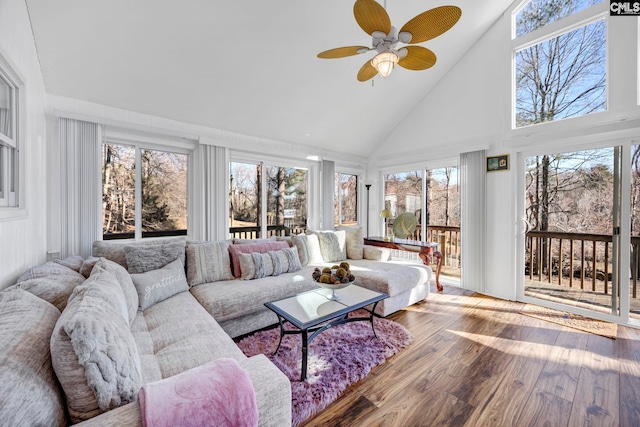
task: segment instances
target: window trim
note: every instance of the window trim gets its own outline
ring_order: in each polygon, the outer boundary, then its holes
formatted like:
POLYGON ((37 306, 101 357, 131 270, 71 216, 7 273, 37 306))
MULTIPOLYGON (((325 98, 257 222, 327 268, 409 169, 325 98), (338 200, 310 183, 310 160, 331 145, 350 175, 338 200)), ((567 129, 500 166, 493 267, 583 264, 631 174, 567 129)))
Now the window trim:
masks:
MULTIPOLYGON (((312 214, 312 210, 315 184, 314 180, 318 178, 314 172, 317 162, 306 160, 282 157, 282 158, 266 155, 262 155, 236 150, 236 151, 231 150, 228 160, 229 169, 232 163, 240 163, 260 165, 263 167, 281 167, 307 170, 307 198, 306 202, 307 206, 307 227, 313 228, 309 221, 312 214)), ((261 203, 262 209, 261 215, 265 218, 268 213, 267 208, 267 197, 264 191, 261 196, 263 198, 261 203)), ((263 225, 260 235, 264 237, 267 233, 267 221, 262 221, 263 225)), ((226 236, 229 236, 230 229, 230 225, 227 214, 226 225, 226 236)), ((266 185, 266 175, 262 175, 263 180, 262 185, 264 189, 266 185)), ((227 209, 230 201, 227 194, 225 197, 227 209)), ((226 178, 227 186, 229 186, 229 180, 230 170, 226 178)), ((229 188, 228 194, 232 190, 229 188)))
MULTIPOLYGON (((103 240, 142 239, 150 239, 158 237, 164 237, 188 235, 193 227, 194 215, 194 204, 193 199, 194 191, 193 186, 195 170, 194 159, 196 143, 192 141, 158 134, 140 133, 133 131, 105 127, 104 136, 101 145, 109 144, 132 147, 135 153, 135 168, 136 172, 135 189, 135 229, 133 237, 128 233, 106 237, 103 230, 104 224, 101 224, 101 234, 103 240), (169 232, 165 233, 144 232, 147 236, 143 236, 141 210, 141 180, 139 179, 141 171, 141 150, 160 151, 173 153, 187 156, 187 231, 178 230, 173 233, 169 232)), ((102 187, 102 178, 100 182, 102 187)))
POLYGON ((567 16, 519 37, 516 37, 516 16, 531 0, 525 0, 512 9, 510 24, 511 45, 510 54, 510 106, 507 123, 508 133, 514 136, 521 135, 528 135, 540 129, 547 131, 567 129, 573 129, 586 123, 591 124, 607 123, 611 115, 610 90, 610 69, 611 69, 609 48, 610 38, 609 2, 604 1, 574 14, 567 16), (516 79, 516 60, 517 52, 591 24, 603 19, 607 28, 607 37, 605 49, 606 61, 606 109, 602 111, 571 117, 519 127, 516 126, 516 100, 517 96, 516 79))
MULTIPOLYGON (((355 211, 356 217, 355 226, 361 226, 362 218, 362 203, 361 198, 363 193, 361 187, 364 187, 364 185, 361 173, 354 172, 336 168, 335 174, 340 176, 347 175, 356 176, 356 209, 355 211)), ((333 193, 335 198, 337 195, 338 201, 337 208, 338 226, 342 226, 342 198, 341 193, 338 188, 334 188, 335 193, 337 189, 337 194, 333 193)))
POLYGON ((24 159, 20 154, 24 139, 27 116, 25 112, 26 104, 26 84, 11 62, 0 52, 0 77, 12 87, 11 103, 12 107, 11 120, 11 136, 0 135, 0 143, 3 147, 4 153, 2 161, 7 164, 14 163, 11 167, 3 168, 6 172, 3 178, 3 186, 7 189, 6 194, 0 201, 0 221, 20 219, 27 217, 27 213, 21 184, 24 182, 24 159), (13 184, 13 191, 8 190, 13 184))

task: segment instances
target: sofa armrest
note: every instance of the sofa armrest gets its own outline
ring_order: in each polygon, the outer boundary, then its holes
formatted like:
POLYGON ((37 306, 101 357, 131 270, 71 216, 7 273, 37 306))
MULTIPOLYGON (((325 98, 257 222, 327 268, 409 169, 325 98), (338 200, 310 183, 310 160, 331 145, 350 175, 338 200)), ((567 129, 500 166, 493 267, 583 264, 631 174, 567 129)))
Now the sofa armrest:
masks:
POLYGON ((137 427, 141 427, 143 426, 140 406, 138 401, 136 401, 111 410, 75 425, 85 427, 110 427, 114 426, 137 427))
POLYGON ((383 247, 368 245, 363 245, 363 258, 368 260, 381 261, 385 262, 391 260, 391 249, 383 247))
MULTIPOLYGON (((254 386, 259 414, 259 426, 267 427, 291 426, 291 388, 290 383, 286 376, 271 362, 264 355, 260 354, 237 362, 248 374, 254 386)), ((83 427, 110 427, 115 426, 138 427, 143 426, 140 406, 138 401, 114 409, 78 424, 83 427)))
POLYGON ((291 405, 291 385, 288 379, 266 356, 260 354, 243 360, 239 361, 240 366, 247 372, 254 386, 259 415, 259 426, 264 427, 291 426, 291 414, 292 410, 291 405))

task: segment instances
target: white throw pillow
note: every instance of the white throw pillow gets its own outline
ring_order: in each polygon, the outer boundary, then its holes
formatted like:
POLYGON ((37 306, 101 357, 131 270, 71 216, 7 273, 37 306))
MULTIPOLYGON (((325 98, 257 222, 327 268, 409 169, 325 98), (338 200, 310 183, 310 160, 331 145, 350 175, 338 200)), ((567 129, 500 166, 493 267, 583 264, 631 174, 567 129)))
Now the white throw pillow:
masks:
POLYGON ((145 273, 130 275, 138 293, 139 299, 140 309, 144 310, 153 305, 181 292, 188 291, 189 287, 187 283, 182 262, 178 259, 161 268, 156 270, 152 270, 145 273))

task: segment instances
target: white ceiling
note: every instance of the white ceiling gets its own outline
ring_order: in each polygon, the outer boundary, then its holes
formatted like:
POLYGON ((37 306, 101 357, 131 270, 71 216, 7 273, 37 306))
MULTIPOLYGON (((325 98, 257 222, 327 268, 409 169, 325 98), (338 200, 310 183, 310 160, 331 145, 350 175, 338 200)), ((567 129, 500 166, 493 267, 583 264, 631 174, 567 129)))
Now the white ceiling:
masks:
POLYGON ((453 28, 439 37, 421 44, 435 52, 439 60, 433 68, 423 71, 411 71, 398 67, 386 80, 378 77, 364 84, 356 80, 357 71, 374 53, 339 59, 318 59, 315 54, 335 47, 372 44, 370 38, 358 25, 353 16, 353 0, 180 0, 26 0, 48 93, 247 135, 367 157, 406 115, 504 12, 513 0, 456 0, 430 1, 388 0, 387 9, 393 25, 399 28, 412 17, 428 9, 447 4, 460 6, 463 16, 453 28))

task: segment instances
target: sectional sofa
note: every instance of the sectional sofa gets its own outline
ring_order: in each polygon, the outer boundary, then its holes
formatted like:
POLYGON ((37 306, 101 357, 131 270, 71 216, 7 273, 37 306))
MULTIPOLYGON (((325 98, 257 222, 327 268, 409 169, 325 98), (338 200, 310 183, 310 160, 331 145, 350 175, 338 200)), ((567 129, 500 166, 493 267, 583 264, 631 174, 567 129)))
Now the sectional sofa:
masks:
POLYGON ((73 423, 102 426, 125 425, 139 426, 153 408, 141 406, 138 394, 142 389, 174 379, 222 360, 231 362, 251 385, 251 395, 240 396, 244 406, 257 412, 257 426, 283 426, 291 424, 291 394, 289 381, 264 355, 246 358, 231 339, 276 323, 277 318, 263 303, 317 287, 310 274, 314 268, 347 259, 359 285, 384 292, 391 296, 375 309, 383 317, 428 296, 431 271, 427 266, 392 262, 387 249, 363 246, 360 230, 351 229, 316 233, 279 240, 240 242, 194 242, 181 238, 152 240, 95 242, 91 258, 72 257, 36 266, 22 274, 16 284, 0 292, 0 388, 0 425, 65 425, 73 423))

